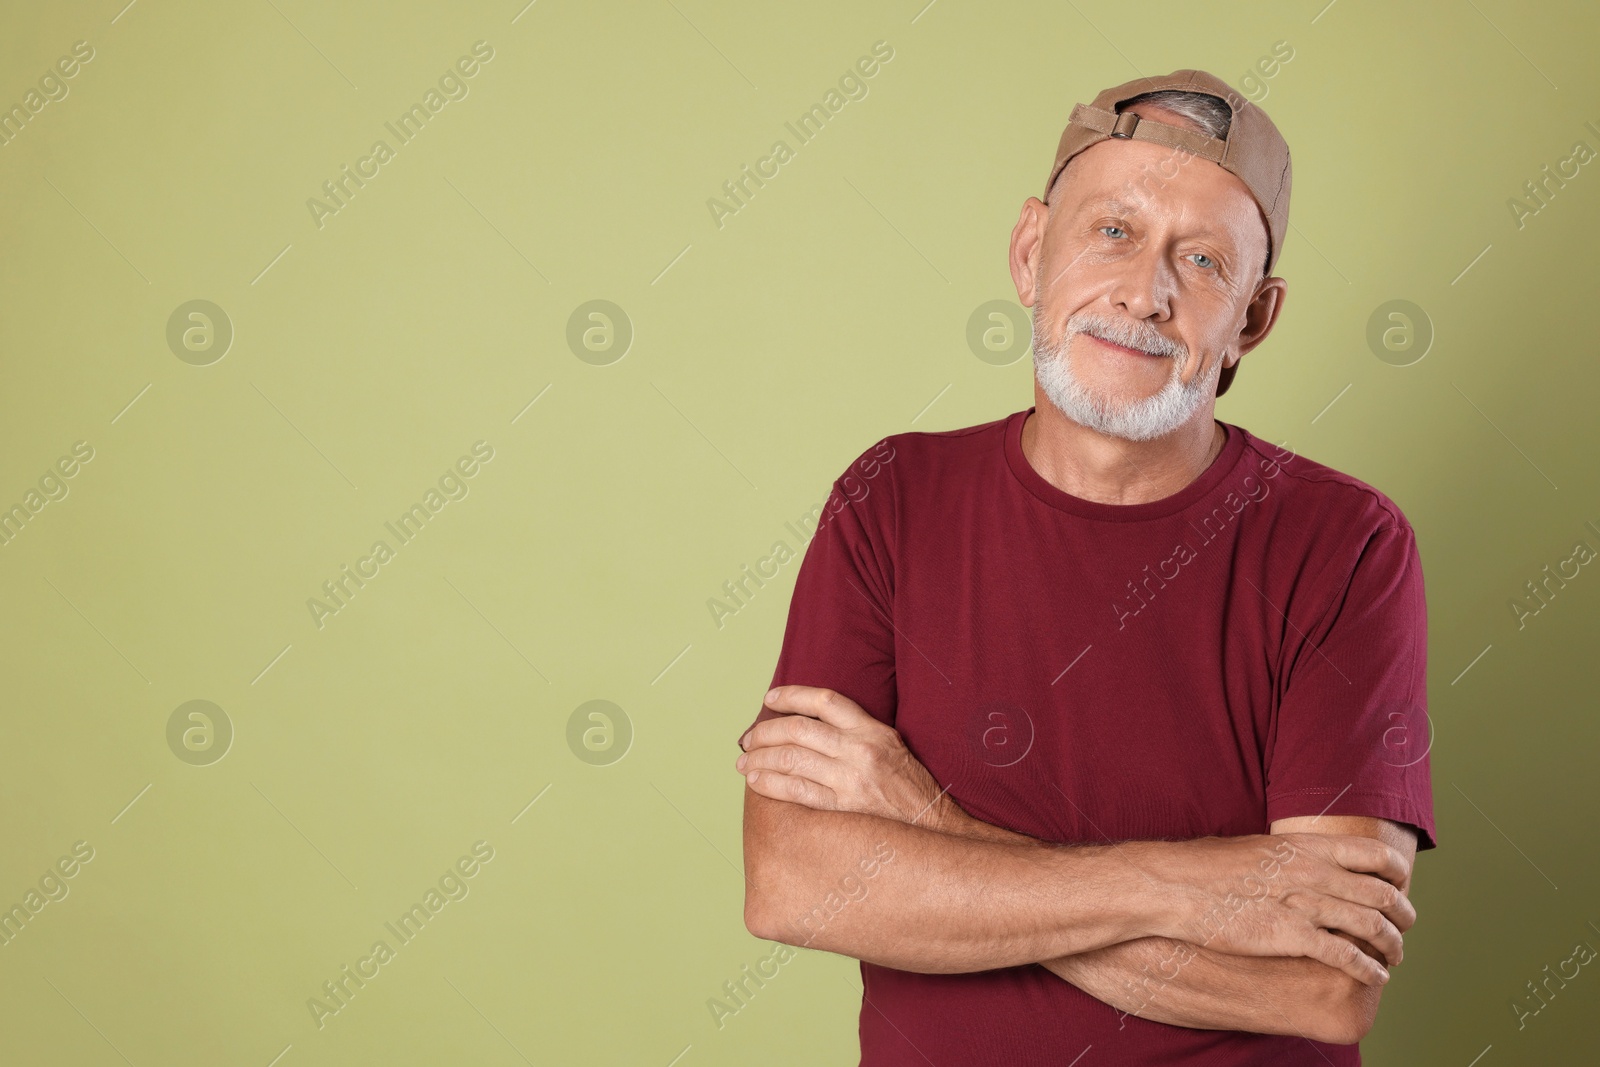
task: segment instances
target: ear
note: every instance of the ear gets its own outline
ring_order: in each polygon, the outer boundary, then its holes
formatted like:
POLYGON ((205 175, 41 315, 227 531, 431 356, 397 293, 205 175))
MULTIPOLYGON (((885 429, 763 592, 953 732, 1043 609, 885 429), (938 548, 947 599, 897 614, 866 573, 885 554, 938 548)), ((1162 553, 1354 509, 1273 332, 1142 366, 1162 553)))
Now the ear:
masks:
POLYGON ((1009 265, 1020 303, 1026 307, 1032 307, 1037 286, 1038 272, 1042 259, 1042 244, 1049 216, 1049 207, 1036 197, 1029 197, 1023 204, 1010 241, 1009 265))
POLYGON ((1271 276, 1260 283, 1245 312, 1245 322, 1234 349, 1225 360, 1224 366, 1232 367, 1246 354, 1266 339, 1281 312, 1286 295, 1287 283, 1285 279, 1271 276))

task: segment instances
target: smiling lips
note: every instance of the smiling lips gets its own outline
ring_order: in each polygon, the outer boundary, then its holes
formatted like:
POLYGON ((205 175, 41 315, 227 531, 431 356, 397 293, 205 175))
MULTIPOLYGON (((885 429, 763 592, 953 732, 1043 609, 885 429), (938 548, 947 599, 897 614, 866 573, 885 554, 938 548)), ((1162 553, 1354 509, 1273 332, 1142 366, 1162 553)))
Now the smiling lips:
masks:
POLYGON ((1164 358, 1145 351, 1124 346, 1095 336, 1091 334, 1083 334, 1114 351, 1129 355, 1155 359, 1164 358))

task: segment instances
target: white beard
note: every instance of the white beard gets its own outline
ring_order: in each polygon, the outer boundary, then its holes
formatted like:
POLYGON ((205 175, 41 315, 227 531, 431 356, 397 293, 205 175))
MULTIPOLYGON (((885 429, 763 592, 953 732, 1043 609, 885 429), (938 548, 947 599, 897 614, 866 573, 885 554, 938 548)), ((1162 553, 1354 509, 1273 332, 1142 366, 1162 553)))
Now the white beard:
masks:
POLYGON ((1214 398, 1222 361, 1218 360, 1205 375, 1185 385, 1179 376, 1187 349, 1150 329, 1084 312, 1067 319, 1059 346, 1049 346, 1042 316, 1042 302, 1037 291, 1033 314, 1033 355, 1037 380, 1052 403, 1070 420, 1104 434, 1133 441, 1144 441, 1171 433, 1190 419, 1209 398, 1214 398), (1069 352, 1074 335, 1083 331, 1126 346, 1161 355, 1171 361, 1171 375, 1162 388, 1152 396, 1123 403, 1112 400, 1092 390, 1073 372, 1069 352))

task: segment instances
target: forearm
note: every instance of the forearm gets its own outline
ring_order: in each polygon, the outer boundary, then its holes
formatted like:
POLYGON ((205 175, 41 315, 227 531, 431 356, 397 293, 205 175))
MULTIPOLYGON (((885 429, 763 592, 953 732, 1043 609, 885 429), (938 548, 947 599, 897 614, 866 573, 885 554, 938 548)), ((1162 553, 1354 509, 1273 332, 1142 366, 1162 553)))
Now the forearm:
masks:
POLYGON ((1079 953, 1154 933, 1164 904, 1107 846, 1063 846, 1027 838, 1019 842, 978 839, 860 813, 818 810, 762 796, 745 787, 746 926, 759 937, 827 950, 897 969, 928 973, 962 973, 1024 964, 1079 953))
MULTIPOLYGON (((1299 826, 1295 818, 1276 820, 1268 833, 1178 841, 1124 841, 1093 846, 1042 841, 967 817, 908 750, 897 733, 833 690, 784 685, 768 694, 769 705, 786 714, 757 724, 743 737, 736 768, 745 774, 746 927, 753 933, 913 971, 959 973, 1061 959, 1148 937, 1182 939, 1222 954, 1315 962, 1374 987, 1388 980, 1386 965, 1400 962, 1401 932, 1416 919, 1405 893, 1411 855, 1384 835, 1385 820, 1361 819, 1339 832, 1299 826), (1249 904, 1259 908, 1245 924, 1227 921, 1249 904), (1371 939, 1382 950, 1364 951, 1345 931, 1371 939), (882 874, 876 856, 887 864, 897 853, 908 859, 882 874), (853 873, 854 862, 877 883, 867 887, 853 873)), ((1216 962, 1240 977, 1236 963, 1216 962)))
POLYGON ((1041 965, 1088 994, 1128 1015, 1163 1023, 1194 1028, 1290 1035, 1343 1044, 1355 1043, 1363 1034, 1379 991, 1319 962, 1301 957, 1247 957, 1218 952, 1183 941, 1151 936, 1084 953, 1042 961, 1041 965))
MULTIPOLYGON (((1370 1018, 1379 992, 1322 963, 1302 957, 1247 957, 1218 952, 1189 942, 1165 937, 1141 937, 1093 950, 1039 961, 1047 970, 1123 1013, 1163 1023, 1201 1029, 1239 1030, 1259 1033, 1297 1035, 1338 1043, 1350 1043, 1360 1038, 1351 1028, 1370 1018)), ((970 839, 1021 844, 1044 842, 970 817, 956 806, 941 815, 941 829, 970 839)), ((1357 939, 1347 937, 1376 958, 1376 951, 1357 939)))

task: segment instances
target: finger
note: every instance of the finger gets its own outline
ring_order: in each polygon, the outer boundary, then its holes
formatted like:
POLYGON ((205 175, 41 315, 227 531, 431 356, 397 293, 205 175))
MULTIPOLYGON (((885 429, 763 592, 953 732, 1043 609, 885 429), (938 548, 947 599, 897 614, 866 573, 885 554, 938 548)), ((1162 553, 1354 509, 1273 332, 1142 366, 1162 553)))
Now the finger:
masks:
POLYGON ((777 686, 768 692, 765 703, 776 710, 787 711, 816 718, 840 729, 850 729, 876 721, 856 702, 830 689, 798 685, 777 686))
POLYGON ((787 801, 817 810, 836 810, 832 791, 816 783, 801 777, 787 775, 774 771, 766 770, 745 775, 747 784, 753 791, 773 799, 787 801))
POLYGON ((742 747, 748 752, 758 747, 789 744, 798 745, 813 749, 829 757, 837 757, 841 752, 842 736, 838 728, 801 714, 785 713, 758 723, 744 736, 742 747))
POLYGON ((1356 905, 1334 897, 1325 897, 1316 909, 1317 925, 1323 928, 1342 931, 1367 942, 1380 952, 1389 966, 1397 966, 1403 958, 1403 937, 1393 923, 1378 911, 1356 905))
POLYGON ((1389 980, 1389 972, 1382 964, 1368 956, 1352 943, 1324 930, 1317 930, 1302 954, 1343 972, 1352 978, 1367 985, 1381 986, 1389 980))
POLYGON ((1334 861, 1349 871, 1373 874, 1398 887, 1404 882, 1409 872, 1405 857, 1396 849, 1376 839, 1344 835, 1323 835, 1330 846, 1334 861))
POLYGON ((1364 953, 1380 962, 1384 961, 1382 953, 1365 941, 1338 930, 1330 930, 1329 932, 1356 945, 1364 953))
POLYGON ((736 766, 746 775, 759 771, 767 771, 803 778, 826 788, 836 795, 844 784, 845 767, 837 761, 821 755, 810 748, 791 745, 755 748, 743 754, 736 762, 736 766))
POLYGON ((1399 904, 1392 910, 1384 910, 1387 916, 1403 934, 1409 932, 1417 920, 1417 913, 1415 907, 1407 898, 1402 895, 1403 904, 1399 904))
POLYGON ((1347 873, 1333 882, 1326 890, 1331 895, 1379 911, 1402 932, 1409 930, 1416 920, 1416 909, 1404 893, 1392 884, 1377 877, 1347 873))

